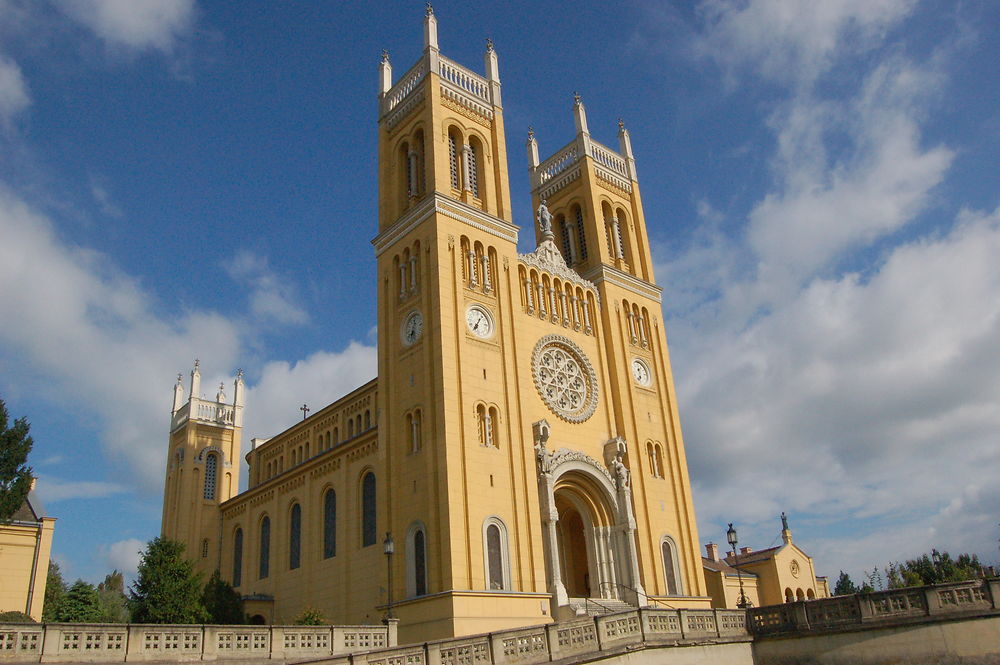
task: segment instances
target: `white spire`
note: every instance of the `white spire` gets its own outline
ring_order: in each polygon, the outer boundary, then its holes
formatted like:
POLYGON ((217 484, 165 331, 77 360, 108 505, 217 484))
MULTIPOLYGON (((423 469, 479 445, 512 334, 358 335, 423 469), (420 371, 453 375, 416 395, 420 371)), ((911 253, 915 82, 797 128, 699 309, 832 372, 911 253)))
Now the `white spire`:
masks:
POLYGON ((586 112, 580 96, 578 93, 574 93, 574 117, 577 134, 582 134, 589 135, 589 131, 587 123, 586 112))
POLYGON ((427 1, 424 25, 424 45, 425 49, 429 48, 434 50, 438 50, 437 22, 431 3, 427 1))
POLYGON ((619 142, 619 152, 626 160, 629 172, 629 175, 632 180, 636 180, 636 173, 635 162, 632 149, 629 132, 625 127, 623 121, 620 117, 618 121, 619 130, 618 134, 619 142))
POLYGON ((174 387, 173 404, 172 413, 176 413, 183 405, 184 401, 184 390, 182 384, 182 374, 178 373, 176 382, 174 387))
POLYGON ((194 362, 194 367, 191 373, 191 377, 189 395, 194 398, 200 398, 200 380, 201 380, 199 367, 200 363, 197 358, 194 362))
POLYGON ((238 370, 234 384, 234 405, 239 407, 244 406, 245 398, 245 385, 243 377, 244 373, 242 369, 238 369, 238 370))
POLYGON ((380 65, 380 91, 383 95, 391 89, 392 83, 392 67, 389 58, 388 50, 384 49, 383 48, 380 65))
POLYGON ((499 83, 498 60, 492 39, 487 38, 486 43, 486 50, 484 58, 485 64, 486 78, 490 81, 499 83))
POLYGON ((528 130, 527 147, 529 163, 529 169, 532 171, 537 168, 540 163, 539 156, 538 145, 534 133, 533 128, 529 126, 528 130))

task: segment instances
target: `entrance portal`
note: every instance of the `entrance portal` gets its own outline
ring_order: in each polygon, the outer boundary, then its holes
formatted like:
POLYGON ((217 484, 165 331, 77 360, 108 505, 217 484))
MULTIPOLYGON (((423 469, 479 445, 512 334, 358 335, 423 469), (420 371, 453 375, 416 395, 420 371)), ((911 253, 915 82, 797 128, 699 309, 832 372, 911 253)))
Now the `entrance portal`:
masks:
POLYGON ((614 525, 614 513, 604 489, 587 474, 579 471, 570 471, 559 478, 554 487, 554 499, 558 518, 556 529, 559 567, 567 595, 572 598, 619 598, 618 581, 620 577, 614 525))

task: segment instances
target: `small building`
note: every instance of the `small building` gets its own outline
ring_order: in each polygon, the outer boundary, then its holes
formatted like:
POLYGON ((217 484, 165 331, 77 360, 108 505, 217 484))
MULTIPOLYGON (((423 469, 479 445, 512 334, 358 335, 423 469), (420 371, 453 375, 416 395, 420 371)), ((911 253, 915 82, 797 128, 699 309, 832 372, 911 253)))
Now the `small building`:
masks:
POLYGON ((31 616, 36 622, 41 620, 55 518, 45 516, 40 502, 35 495, 33 481, 31 490, 21 506, 7 522, 0 522, 0 612, 19 611, 31 616))
POLYGON ((734 608, 738 606, 741 582, 746 599, 754 606, 771 605, 802 600, 812 600, 830 596, 827 578, 815 574, 812 558, 794 544, 786 516, 782 513, 782 545, 756 551, 749 547, 740 547, 738 555, 730 551, 723 559, 719 557, 718 545, 709 542, 706 546, 707 556, 703 557, 703 568, 707 587, 712 600, 712 606, 718 608, 734 608))

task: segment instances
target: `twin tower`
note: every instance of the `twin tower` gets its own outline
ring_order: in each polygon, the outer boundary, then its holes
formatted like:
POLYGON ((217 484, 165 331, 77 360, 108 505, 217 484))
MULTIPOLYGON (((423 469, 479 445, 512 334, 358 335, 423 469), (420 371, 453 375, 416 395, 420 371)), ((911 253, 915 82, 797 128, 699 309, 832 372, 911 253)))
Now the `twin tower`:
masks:
POLYGON ((335 624, 377 621, 390 610, 400 618, 400 640, 422 640, 534 624, 578 614, 592 598, 603 604, 647 605, 656 599, 675 607, 708 607, 672 375, 629 134, 619 122, 617 151, 592 139, 581 99, 574 101, 576 136, 544 161, 530 132, 528 144, 536 250, 519 255, 511 208, 498 58, 488 42, 484 77, 444 57, 438 47, 436 16, 427 9, 422 57, 399 78, 383 53, 379 105, 379 220, 375 248, 379 339, 377 378, 268 440, 256 439, 247 456, 250 486, 240 493, 233 479, 238 463, 242 378, 233 399, 175 401, 163 515, 163 535, 184 540, 206 573, 218 569, 244 596, 248 612, 259 622, 289 622, 305 607, 317 608, 335 624))

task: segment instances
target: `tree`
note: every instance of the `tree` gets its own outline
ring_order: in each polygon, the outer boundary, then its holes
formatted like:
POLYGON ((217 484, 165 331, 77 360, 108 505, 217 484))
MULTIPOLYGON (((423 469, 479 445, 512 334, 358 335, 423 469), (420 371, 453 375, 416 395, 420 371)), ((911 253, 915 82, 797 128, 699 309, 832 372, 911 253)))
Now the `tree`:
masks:
POLYGON ((228 624, 242 624, 247 622, 243 607, 242 597, 230 584, 222 579, 217 569, 205 586, 202 597, 203 604, 208 614, 210 623, 221 625, 228 624))
POLYGON ((47 622, 57 621, 57 617, 59 612, 59 608, 67 590, 67 586, 62 577, 59 565, 54 561, 50 560, 48 571, 43 604, 42 621, 47 622))
POLYGON ((953 559, 948 552, 942 552, 932 549, 930 555, 924 554, 917 558, 908 560, 903 563, 890 564, 886 571, 894 570, 898 572, 898 576, 889 579, 889 588, 899 588, 909 586, 917 586, 949 582, 955 582, 976 579, 982 575, 982 567, 977 556, 964 553, 953 559))
POLYGON ((9 520, 22 505, 31 487, 32 477, 32 469, 26 465, 27 457, 33 445, 32 439, 29 435, 30 425, 24 417, 15 420, 12 426, 8 426, 9 418, 5 403, 0 399, 0 522, 9 520))
POLYGON ((115 570, 106 576, 105 580, 97 586, 97 590, 102 623, 127 623, 129 619, 129 613, 125 593, 124 578, 121 572, 115 570))
POLYGON ((35 623, 35 620, 31 616, 19 611, 14 610, 8 611, 0 612, 0 623, 35 623))
POLYGON ((320 610, 310 607, 305 607, 293 620, 293 624, 296 625, 316 626, 323 625, 328 625, 327 621, 323 616, 320 610))
POLYGON ((836 596, 856 594, 859 591, 853 581, 848 574, 841 570, 839 577, 835 585, 833 593, 836 596))
POLYGON ((60 622, 77 623, 93 623, 100 622, 101 618, 100 600, 96 588, 79 578, 68 590, 60 604, 56 619, 60 622))
POLYGON ((138 623, 191 624, 204 622, 208 616, 202 601, 202 587, 199 577, 194 571, 193 563, 184 557, 184 543, 158 537, 148 543, 146 551, 140 554, 141 559, 138 569, 138 577, 132 586, 130 597, 132 621, 138 623))

